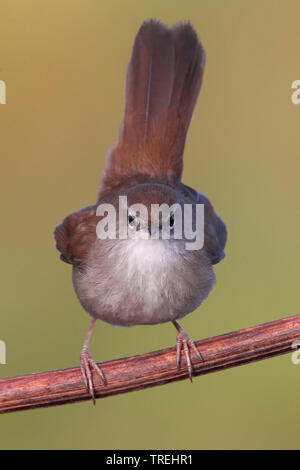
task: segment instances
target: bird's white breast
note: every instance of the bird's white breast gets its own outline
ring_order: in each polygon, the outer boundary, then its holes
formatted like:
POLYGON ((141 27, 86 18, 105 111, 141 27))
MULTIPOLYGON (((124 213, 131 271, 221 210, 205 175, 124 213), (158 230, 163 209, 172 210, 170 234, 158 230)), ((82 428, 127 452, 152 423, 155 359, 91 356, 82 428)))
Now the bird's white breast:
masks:
POLYGON ((152 324, 175 320, 194 310, 204 299, 208 294, 214 282, 214 275, 211 267, 204 256, 186 251, 183 243, 167 240, 129 240, 115 240, 105 246, 101 240, 101 247, 96 245, 89 257, 86 269, 82 272, 74 270, 73 279, 76 292, 84 308, 92 315, 105 321, 115 325, 129 326, 137 324, 152 324))

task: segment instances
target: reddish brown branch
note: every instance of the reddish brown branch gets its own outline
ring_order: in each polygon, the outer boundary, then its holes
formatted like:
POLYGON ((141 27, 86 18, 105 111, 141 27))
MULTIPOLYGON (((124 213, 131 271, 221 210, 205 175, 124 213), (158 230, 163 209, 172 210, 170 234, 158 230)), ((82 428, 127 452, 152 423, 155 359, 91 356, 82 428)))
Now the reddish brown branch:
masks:
MULTIPOLYGON (((216 337, 196 342, 204 359, 203 363, 194 361, 194 376, 200 375, 287 353, 292 351, 292 342, 300 337, 300 314, 287 318, 216 337)), ((0 413, 70 403, 90 399, 83 382, 79 368, 68 369, 46 372, 29 375, 0 379, 0 413)), ((188 375, 184 358, 179 372, 176 367, 176 353, 174 347, 137 356, 101 363, 102 369, 108 381, 108 385, 103 385, 97 375, 94 375, 96 397, 100 398, 164 384, 178 380, 186 379, 188 375)))

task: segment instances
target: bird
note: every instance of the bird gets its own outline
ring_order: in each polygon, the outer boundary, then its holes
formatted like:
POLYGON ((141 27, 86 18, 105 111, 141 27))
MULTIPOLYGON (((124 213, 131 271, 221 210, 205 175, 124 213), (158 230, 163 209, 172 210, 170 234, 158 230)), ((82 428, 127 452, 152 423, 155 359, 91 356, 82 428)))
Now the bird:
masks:
POLYGON ((170 27, 155 19, 150 19, 143 22, 135 38, 126 76, 124 115, 117 141, 108 151, 105 167, 101 177, 99 192, 95 203, 69 215, 55 229, 56 246, 60 253, 61 260, 72 265, 72 279, 75 292, 83 308, 90 317, 90 323, 80 356, 80 369, 86 387, 95 404, 94 373, 98 374, 103 386, 107 386, 107 379, 101 368, 93 359, 89 351, 89 343, 96 321, 101 320, 114 326, 131 327, 137 325, 151 325, 169 322, 177 329, 176 348, 176 358, 178 370, 182 367, 182 358, 185 358, 187 374, 192 382, 193 370, 193 360, 203 361, 201 353, 178 321, 195 310, 206 298, 215 284, 215 276, 213 266, 223 260, 227 234, 226 226, 206 196, 182 182, 183 156, 187 134, 201 86, 205 65, 205 51, 192 24, 188 21, 180 22, 170 27), (180 238, 175 236, 175 221, 187 206, 192 208, 192 226, 195 227, 195 209, 197 205, 203 207, 203 242, 200 249, 188 248, 188 234, 180 238), (98 236, 99 222, 104 222, 110 207, 114 208, 116 219, 112 225, 115 229, 115 237, 98 236), (148 213, 154 206, 159 208, 164 205, 170 208, 170 212, 156 214, 148 213), (146 208, 146 213, 132 210, 136 206, 146 208), (128 237, 119 236, 125 225, 128 237), (169 237, 163 237, 164 230, 169 233, 169 237), (123 217, 120 223, 121 209, 123 217))

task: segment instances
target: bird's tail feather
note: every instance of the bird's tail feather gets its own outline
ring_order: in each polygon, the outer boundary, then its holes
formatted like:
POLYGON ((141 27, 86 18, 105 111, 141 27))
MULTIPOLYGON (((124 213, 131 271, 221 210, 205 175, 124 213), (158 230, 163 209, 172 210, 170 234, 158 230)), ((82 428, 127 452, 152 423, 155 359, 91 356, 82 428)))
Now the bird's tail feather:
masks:
POLYGON ((173 174, 180 180, 183 164, 183 152, 187 133, 201 85, 205 64, 205 53, 195 31, 189 22, 176 24, 173 28, 169 28, 158 21, 150 20, 143 23, 136 37, 133 48, 132 56, 127 69, 125 111, 118 142, 110 152, 102 183, 102 187, 111 187, 119 183, 123 178, 135 173, 147 175, 162 179, 168 179, 173 174))

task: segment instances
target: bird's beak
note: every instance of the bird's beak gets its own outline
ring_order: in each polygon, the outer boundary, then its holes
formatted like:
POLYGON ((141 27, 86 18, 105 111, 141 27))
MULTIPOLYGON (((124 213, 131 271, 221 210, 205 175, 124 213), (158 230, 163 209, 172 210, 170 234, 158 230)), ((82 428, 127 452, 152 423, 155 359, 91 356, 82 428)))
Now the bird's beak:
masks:
POLYGON ((148 225, 148 231, 151 237, 155 234, 156 230, 155 226, 151 221, 148 225))
POLYGON ((159 238, 159 235, 162 230, 162 225, 160 222, 158 226, 156 223, 152 222, 151 221, 148 225, 148 231, 151 237, 154 238, 159 238))

